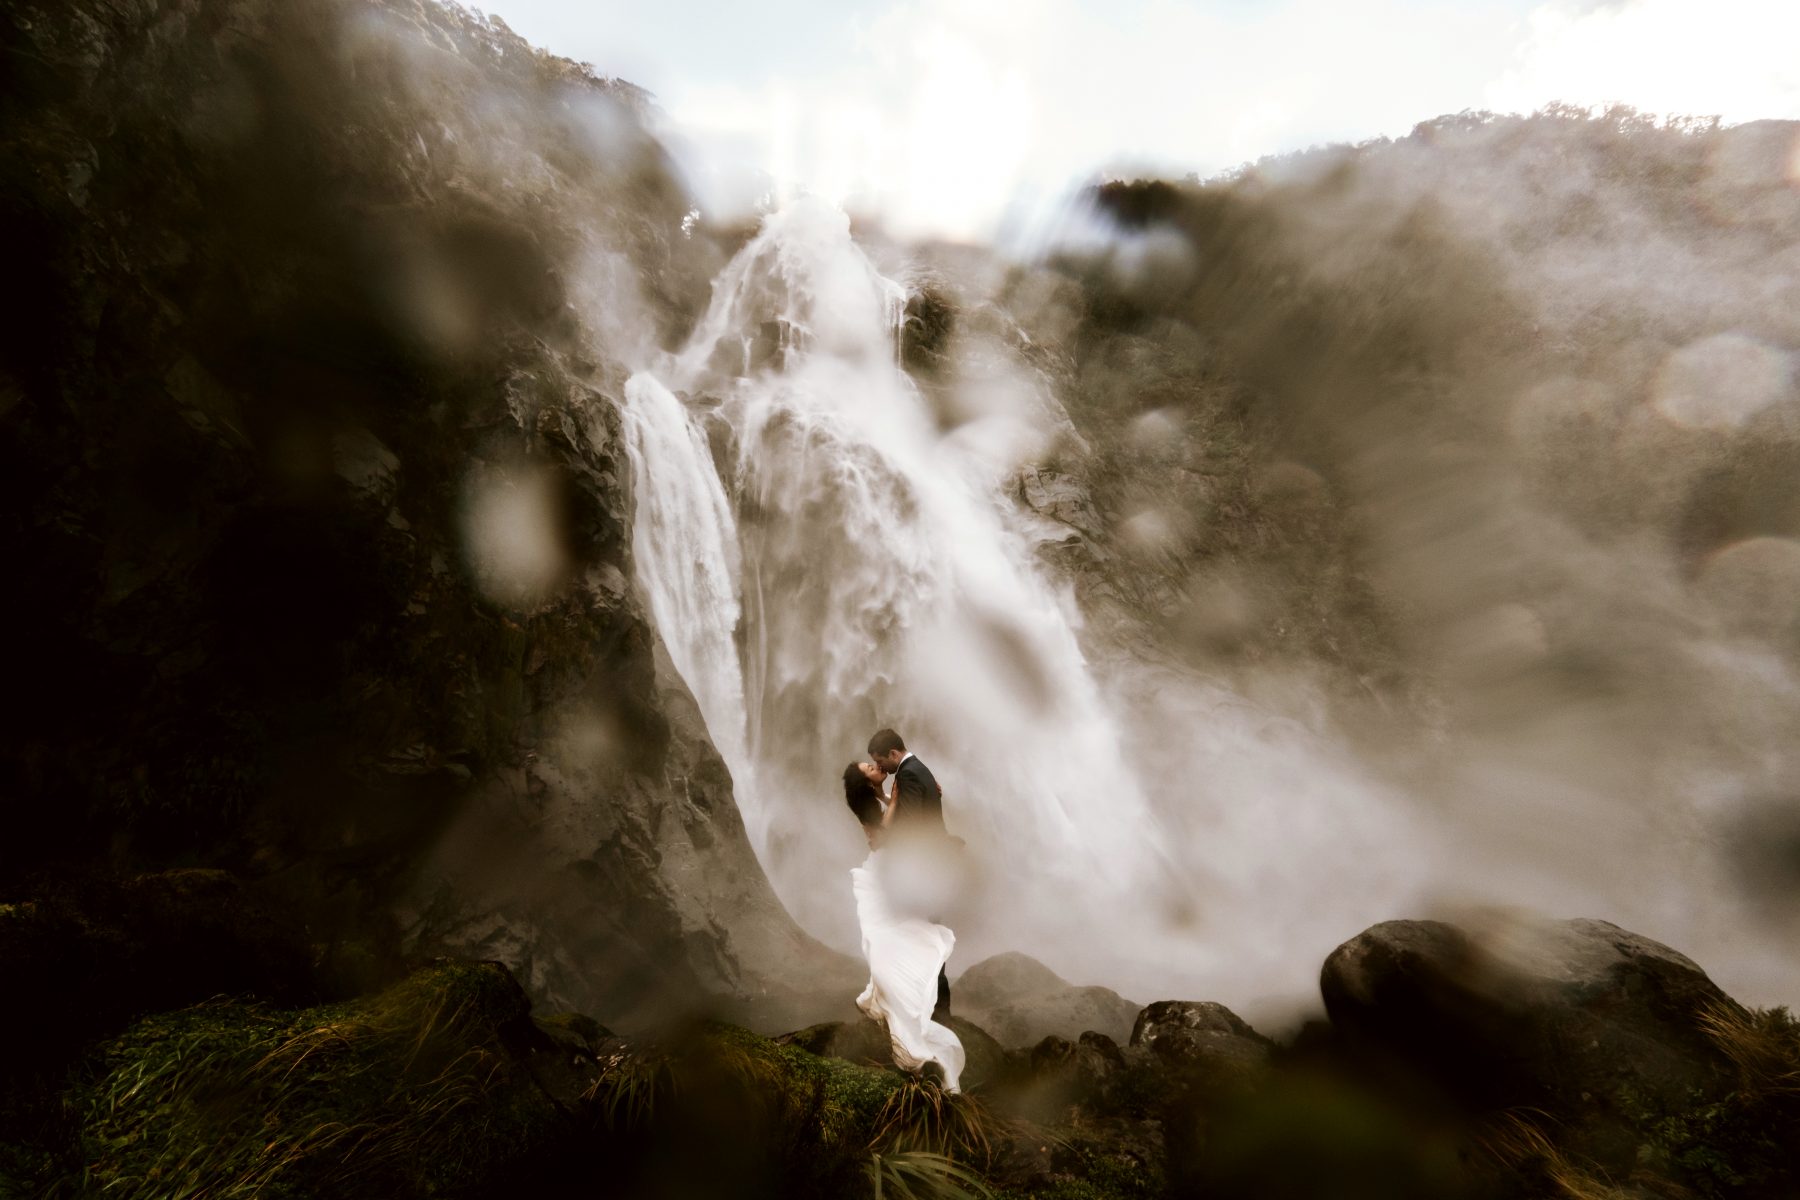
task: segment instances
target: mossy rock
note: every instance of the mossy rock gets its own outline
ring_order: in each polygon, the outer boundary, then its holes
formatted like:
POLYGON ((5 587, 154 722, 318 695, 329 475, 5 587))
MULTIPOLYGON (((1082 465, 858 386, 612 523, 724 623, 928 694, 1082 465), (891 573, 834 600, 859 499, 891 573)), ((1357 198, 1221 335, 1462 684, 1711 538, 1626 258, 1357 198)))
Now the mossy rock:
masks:
POLYGON ((530 1033, 529 1000, 499 964, 442 960, 371 998, 289 1012, 244 1002, 217 1001, 144 1019, 100 1050, 91 1079, 77 1091, 83 1152, 92 1185, 120 1196, 164 1197, 203 1187, 209 1196, 460 1196, 481 1194, 570 1132, 567 1116, 534 1081, 515 1044, 530 1033))
POLYGON ((707 1022, 683 1049, 683 1061, 691 1066, 701 1060, 731 1070, 786 1107, 791 1115, 802 1115, 814 1123, 821 1143, 836 1143, 867 1134, 886 1099, 906 1082, 898 1071, 815 1054, 801 1046, 777 1042, 735 1026, 707 1022))
MULTIPOLYGON (((857 1196, 868 1192, 872 1156, 930 1153, 941 1133, 981 1129, 985 1111, 969 1097, 949 1097, 894 1070, 820 1056, 722 1023, 704 1022, 653 1045, 605 1037, 594 1056, 571 1055, 572 1043, 604 1030, 571 1013, 533 1020, 525 993, 499 964, 441 960, 375 996, 302 1010, 284 1010, 248 1001, 220 1000, 143 1019, 95 1052, 71 1098, 89 1186, 127 1197, 167 1196, 204 1188, 207 1196, 470 1197, 576 1184, 630 1193, 639 1185, 705 1195, 857 1196)), ((951 1146, 966 1170, 981 1169, 966 1147, 951 1146)))
POLYGON ((796 1043, 805 1032, 777 1042, 729 1025, 703 1025, 673 1051, 677 1112, 667 1114, 666 1131, 680 1131, 686 1146, 705 1144, 709 1159, 704 1173, 692 1168, 678 1181, 693 1194, 857 1197, 872 1192, 871 1172, 882 1162, 898 1170, 891 1183, 917 1167, 936 1179, 946 1167, 978 1180, 988 1165, 987 1147, 1000 1139, 999 1125, 976 1097, 951 1095, 896 1070, 813 1053, 796 1043))
POLYGON ((613 1036, 610 1030, 585 1014, 570 1012, 560 1012, 534 1017, 535 1023, 558 1043, 580 1046, 591 1055, 597 1053, 603 1041, 613 1036))
POLYGON ((35 1072, 57 1077, 88 1042, 117 1033, 139 1014, 190 1004, 217 994, 252 993, 275 1002, 300 1003, 317 998, 310 994, 310 951, 298 928, 229 873, 215 870, 183 869, 123 878, 83 877, 45 886, 33 900, 0 905, 0 961, 7 963, 7 976, 0 988, 0 1020, 7 1028, 30 1031, 8 1049, 8 1066, 18 1079, 35 1072))
MULTIPOLYGON (((862 1065, 894 1068, 891 1046, 887 1031, 877 1022, 864 1018, 855 1021, 822 1023, 780 1036, 776 1043, 796 1047, 822 1057, 837 1058, 862 1065)), ((966 1058, 961 1083, 965 1089, 978 1090, 1000 1077, 1007 1068, 1007 1054, 1003 1047, 983 1029, 965 1017, 949 1016, 946 1022, 963 1043, 966 1058)))

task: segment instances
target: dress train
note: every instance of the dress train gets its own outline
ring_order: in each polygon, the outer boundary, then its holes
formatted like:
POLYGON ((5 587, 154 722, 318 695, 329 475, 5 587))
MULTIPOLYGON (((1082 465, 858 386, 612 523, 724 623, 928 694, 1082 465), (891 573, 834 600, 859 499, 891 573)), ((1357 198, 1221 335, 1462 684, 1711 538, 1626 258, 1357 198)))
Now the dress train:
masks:
POLYGON ((897 911, 885 888, 881 860, 884 850, 875 850, 863 864, 851 871, 864 955, 870 967, 870 981, 856 1002, 861 1012, 887 1027, 896 1065, 906 1072, 919 1073, 927 1062, 936 1062, 944 1074, 944 1090, 957 1092, 966 1052, 954 1031, 930 1018, 937 1000, 937 979, 955 944, 954 934, 948 927, 897 911))

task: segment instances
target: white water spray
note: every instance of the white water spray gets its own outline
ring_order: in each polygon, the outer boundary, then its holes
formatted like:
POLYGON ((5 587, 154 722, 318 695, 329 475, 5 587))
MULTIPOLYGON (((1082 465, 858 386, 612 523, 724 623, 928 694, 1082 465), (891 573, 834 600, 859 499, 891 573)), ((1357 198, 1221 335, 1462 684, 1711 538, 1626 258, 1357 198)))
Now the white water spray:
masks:
POLYGON ((632 546, 636 570, 673 663, 694 695, 713 741, 738 781, 752 773, 743 738, 743 685, 733 634, 741 613, 737 584, 739 558, 735 523, 701 431, 694 426, 680 400, 651 375, 639 373, 626 382, 623 417, 637 500, 632 546))
POLYGON ((716 281, 712 303, 686 347, 662 369, 675 391, 715 399, 736 443, 732 465, 721 482, 702 437, 673 391, 643 373, 627 389, 638 500, 635 536, 639 575, 672 654, 734 771, 738 804, 775 888, 802 924, 841 946, 856 945, 844 874, 861 839, 837 792, 839 772, 880 724, 898 727, 943 782, 948 820, 987 867, 990 899, 973 941, 1002 948, 1070 938, 1074 925, 1130 918, 1118 908, 1171 881, 1156 824, 1064 610, 1033 564, 1031 543, 1005 520, 1004 471, 968 444, 941 437, 925 400, 897 362, 906 289, 878 274, 852 240, 843 213, 804 199, 772 215, 716 281))

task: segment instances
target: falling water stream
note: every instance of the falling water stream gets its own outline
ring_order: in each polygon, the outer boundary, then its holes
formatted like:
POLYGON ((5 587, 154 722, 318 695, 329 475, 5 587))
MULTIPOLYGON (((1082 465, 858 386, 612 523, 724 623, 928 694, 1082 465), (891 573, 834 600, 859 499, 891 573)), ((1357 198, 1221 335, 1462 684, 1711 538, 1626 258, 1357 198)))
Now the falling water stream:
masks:
POLYGON ((1120 735, 1080 649, 1067 609, 1033 563, 1031 543, 1005 520, 1004 471, 975 447, 942 437, 922 395, 899 365, 897 347, 906 289, 879 274, 853 241, 843 213, 804 199, 776 212, 716 280, 711 305, 687 345, 658 368, 630 379, 625 408, 637 492, 636 567, 665 642, 730 767, 750 837, 779 895, 805 927, 845 949, 856 945, 844 870, 855 861, 861 838, 841 798, 838 775, 880 725, 894 725, 943 782, 948 821, 986 867, 987 897, 977 941, 1030 945, 1033 927, 1087 924, 1169 874, 1150 805, 1121 751, 1120 735))
MULTIPOLYGON (((1709 798, 1761 783, 1771 767, 1721 757, 1716 780, 1688 767, 1640 797, 1615 782, 1635 779, 1652 694, 1568 692, 1557 675, 1529 739, 1508 731, 1527 666, 1468 684, 1453 741, 1384 740, 1384 725, 1338 725, 1310 678, 1272 668, 1230 682, 1121 653, 1087 661, 1077 605, 1039 565, 1032 521, 1010 494, 1025 441, 978 426, 1012 420, 1041 440, 1061 412, 1043 384, 1032 404, 969 405, 951 430, 900 364, 907 290, 875 269, 835 207, 803 198, 771 214, 715 280, 711 302, 686 345, 649 363, 627 385, 623 406, 636 487, 635 568, 660 632, 729 767, 750 838, 775 891, 804 928, 847 952, 858 946, 847 871, 867 850, 840 794, 839 775, 879 726, 894 725, 942 781, 950 830, 967 839, 985 889, 957 919, 956 971, 997 950, 1023 949, 1079 983, 1108 983, 1138 1000, 1187 995, 1253 1004, 1260 998, 1316 1000, 1316 969, 1332 947, 1376 921, 1497 904, 1552 915, 1599 915, 1677 944, 1718 944, 1722 967, 1778 998, 1792 968, 1752 911, 1691 899, 1742 887, 1733 860, 1706 845, 1722 826, 1709 798)), ((1781 676, 1745 670, 1741 634, 1721 625, 1653 548, 1608 551, 1648 581, 1643 660, 1737 698, 1754 678, 1772 681, 1746 711, 1786 714, 1793 690, 1781 676)), ((1520 527, 1551 531, 1549 562, 1567 586, 1590 577, 1595 544, 1521 508, 1520 527)), ((1448 648, 1466 657, 1485 644, 1459 624, 1448 648)), ((1595 635, 1576 623, 1567 646, 1595 635)))
POLYGON ((661 634, 729 767, 751 841, 780 899, 809 932, 850 953, 859 945, 846 872, 867 850, 842 798, 838 775, 879 726, 894 725, 941 780, 950 830, 967 839, 983 888, 956 923, 954 972, 997 950, 1023 949, 1078 983, 1107 983, 1136 999, 1202 994, 1240 1003, 1311 997, 1317 965, 1335 944, 1380 919, 1494 895, 1556 912, 1611 911, 1579 877, 1519 879, 1519 865, 1469 849, 1433 806, 1370 773, 1345 738, 1295 705, 1263 705, 1200 676, 1112 658, 1098 672, 1078 642, 1079 611, 1037 564, 1031 527, 1008 492, 1019 456, 993 450, 1007 441, 970 428, 988 419, 1043 423, 1041 416, 979 417, 947 433, 897 357, 906 290, 874 269, 835 207, 801 200, 772 214, 715 281, 711 303, 686 346, 630 379, 624 403, 636 489, 635 563, 661 634))

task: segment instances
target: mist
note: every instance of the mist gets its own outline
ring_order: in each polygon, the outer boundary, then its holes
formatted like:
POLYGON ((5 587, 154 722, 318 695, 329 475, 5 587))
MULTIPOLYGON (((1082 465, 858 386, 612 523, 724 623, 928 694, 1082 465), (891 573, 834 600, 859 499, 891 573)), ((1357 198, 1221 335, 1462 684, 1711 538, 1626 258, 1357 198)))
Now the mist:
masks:
POLYGON ((562 26, 614 48, 585 66, 554 38, 436 0, 73 0, 65 14, 14 5, 0 22, 0 216, 21 311, 0 328, 0 557, 19 577, 0 596, 16 644, 0 770, 10 820, 0 844, 0 1017, 31 1034, 0 1082, 0 1192, 261 1190, 350 1196, 935 1194, 1299 1196, 1792 1195, 1800 974, 1800 139, 1783 9, 1708 22, 1687 2, 1242 7, 880 4, 689 22, 678 9, 562 26), (931 768, 951 836, 912 879, 855 767, 887 725, 931 768), (685 73, 618 74, 650 30, 685 73))
MULTIPOLYGON (((711 302, 686 314, 646 289, 618 229, 560 181, 568 143, 601 165, 655 152, 613 103, 525 105, 510 95, 479 105, 455 141, 458 165, 508 192, 536 177, 571 204, 555 261, 571 354, 614 368, 634 493, 632 570, 669 663, 657 686, 690 692, 761 867, 799 926, 846 955, 858 950, 845 875, 862 851, 832 783, 874 727, 895 724, 947 782, 952 829, 967 838, 983 884, 960 919, 957 966, 1021 949, 1068 977, 1135 996, 1209 995, 1257 1014, 1302 1011, 1330 947, 1384 917, 1498 910, 1606 917, 1678 945, 1708 945, 1721 981, 1752 1000, 1779 1000, 1795 983, 1783 858, 1759 833, 1790 824, 1793 630, 1781 600, 1796 574, 1792 504, 1780 498, 1795 434, 1794 127, 1555 108, 1529 118, 1469 114, 1423 123, 1408 136, 1271 157, 1201 182, 1117 182, 1080 190, 992 247, 930 240, 903 207, 848 216, 831 197, 773 185, 747 213, 664 193, 659 220, 689 246, 689 296, 711 269, 711 302)), ((474 467, 463 482, 465 551, 478 588, 504 607, 539 610, 573 585, 565 480, 524 459, 474 467)), ((583 696, 549 721, 578 735, 551 761, 579 793, 621 747, 610 719, 583 696)), ((366 24, 356 43, 394 58, 416 95, 458 88, 457 64, 431 55, 408 29, 366 24)), ((544 904, 535 832, 474 872, 483 904, 544 904)), ((423 286, 408 306, 422 337, 453 347, 474 331, 456 287, 423 286)), ((477 845, 507 845, 486 812, 477 845)), ((577 967, 542 982, 579 994, 577 967)), ((554 906, 579 925, 579 891, 554 906)))
MULTIPOLYGON (((1197 993, 1272 1012, 1304 1007, 1315 963, 1352 932, 1394 913, 1464 915, 1495 909, 1606 916, 1675 944, 1708 945, 1718 977, 1751 999, 1778 999, 1795 981, 1767 851, 1748 851, 1743 830, 1783 821, 1792 702, 1788 519, 1755 494, 1774 479, 1793 426, 1793 128, 1554 110, 1530 119, 1474 115, 1428 123, 1407 138, 1268 160, 1208 183, 1108 185, 1081 195, 1030 244, 994 251, 901 240, 865 224, 866 265, 818 199, 783 205, 716 285, 712 312, 664 371, 690 400, 735 510, 740 590, 707 637, 736 630, 745 675, 692 685, 729 760, 753 843, 791 913, 830 945, 855 950, 838 880, 858 854, 852 825, 829 822, 832 760, 859 756, 862 728, 895 723, 955 787, 950 819, 990 865, 987 886, 961 926, 967 958, 1022 948, 1071 978, 1142 996, 1197 993), (994 516, 933 522, 922 471, 994 516), (1080 649, 1062 660, 1026 631, 1042 604, 1080 649)), ((638 454, 640 492, 667 467, 638 454)))
MULTIPOLYGON (((1263 527, 1264 551, 1234 552, 1204 532, 1163 553, 1175 595, 1152 603, 1147 640, 1174 647, 1223 693, 1196 705, 1201 717, 1170 723, 1164 682, 1144 709, 1164 794, 1187 792, 1197 861, 1264 862, 1318 889, 1279 919, 1295 889, 1261 881, 1213 892, 1213 904, 1259 927, 1251 945, 1342 933, 1381 906, 1449 913, 1492 904, 1555 914, 1600 913, 1675 944, 1707 945, 1709 967, 1744 994, 1770 1000, 1792 991, 1794 961, 1767 867, 1782 852, 1748 846, 1744 832, 1791 810, 1793 654, 1787 482, 1795 392, 1793 124, 1665 124, 1633 114, 1559 110, 1529 119, 1468 116, 1427 123, 1407 139, 1269 160, 1207 185, 1114 185, 1069 217, 1043 253, 1120 306, 1100 320, 1125 336, 1176 344, 1243 389, 1234 402, 1190 396, 1147 406, 1166 458, 1205 459, 1201 422, 1231 408, 1259 441, 1242 519, 1263 527), (1318 584, 1321 541, 1343 556, 1339 596, 1297 597, 1318 584), (1268 626, 1306 622, 1295 603, 1326 606, 1313 646, 1268 626), (1364 582, 1383 613, 1372 629, 1357 618, 1364 582), (1272 813, 1247 835, 1241 809, 1272 813)), ((1122 496, 1118 532, 1178 529, 1194 509, 1170 501, 1147 465, 1137 494, 1122 496)))

